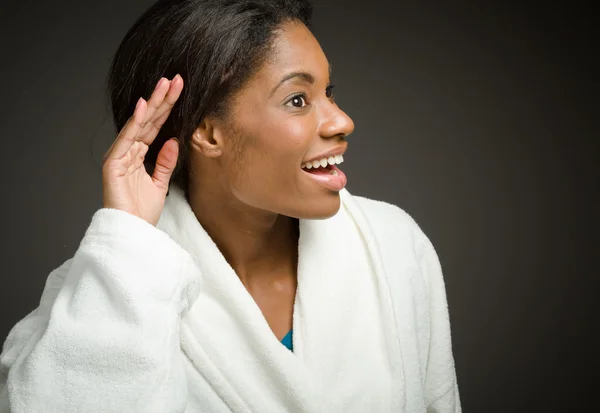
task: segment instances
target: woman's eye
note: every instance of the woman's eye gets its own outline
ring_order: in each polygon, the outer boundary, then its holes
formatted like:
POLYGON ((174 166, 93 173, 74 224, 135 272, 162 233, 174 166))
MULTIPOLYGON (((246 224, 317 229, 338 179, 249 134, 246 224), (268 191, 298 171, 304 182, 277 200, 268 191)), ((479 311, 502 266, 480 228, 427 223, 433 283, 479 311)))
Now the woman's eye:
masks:
POLYGON ((333 98, 335 97, 332 90, 335 86, 336 85, 330 84, 332 85, 328 85, 326 89, 326 96, 329 98, 333 98))
POLYGON ((300 108, 304 107, 302 104, 303 102, 306 103, 306 97, 302 94, 300 94, 293 97, 287 102, 288 104, 291 103, 293 107, 300 108))

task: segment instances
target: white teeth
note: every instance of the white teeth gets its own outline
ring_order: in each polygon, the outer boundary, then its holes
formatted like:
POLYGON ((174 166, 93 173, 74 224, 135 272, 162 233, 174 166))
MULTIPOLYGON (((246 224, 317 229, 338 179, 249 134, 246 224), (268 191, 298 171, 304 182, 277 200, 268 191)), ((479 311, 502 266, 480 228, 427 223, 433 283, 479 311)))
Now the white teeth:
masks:
POLYGON ((333 170, 329 173, 332 175, 338 175, 338 172, 335 170, 333 170))
POLYGON ((309 169, 322 167, 326 167, 327 165, 331 165, 340 164, 344 162, 343 155, 336 155, 306 163, 300 166, 305 169, 309 169))

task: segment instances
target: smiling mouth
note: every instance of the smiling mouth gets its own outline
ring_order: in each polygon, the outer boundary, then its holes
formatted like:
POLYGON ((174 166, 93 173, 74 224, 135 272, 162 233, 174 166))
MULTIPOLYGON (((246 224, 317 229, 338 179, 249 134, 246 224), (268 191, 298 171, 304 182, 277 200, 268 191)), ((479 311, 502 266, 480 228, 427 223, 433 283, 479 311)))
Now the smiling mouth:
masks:
POLYGON ((305 172, 316 175, 337 175, 339 170, 335 165, 338 165, 344 162, 343 155, 337 155, 324 158, 310 162, 304 163, 301 167, 305 172))
POLYGON ((301 169, 313 182, 330 191, 339 192, 346 186, 347 180, 346 176, 342 170, 338 168, 338 165, 344 161, 342 155, 335 155, 330 157, 317 160, 302 165, 301 169))

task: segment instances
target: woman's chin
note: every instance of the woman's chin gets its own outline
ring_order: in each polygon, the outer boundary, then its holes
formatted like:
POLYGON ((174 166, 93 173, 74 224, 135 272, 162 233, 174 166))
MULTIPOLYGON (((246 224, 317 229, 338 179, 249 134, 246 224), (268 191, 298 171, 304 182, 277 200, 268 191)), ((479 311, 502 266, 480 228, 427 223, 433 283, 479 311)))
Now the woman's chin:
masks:
POLYGON ((334 191, 318 192, 319 193, 304 194, 300 195, 296 193, 292 195, 286 195, 281 191, 276 199, 264 199, 267 197, 254 195, 248 196, 240 192, 233 195, 240 203, 259 210, 299 219, 327 219, 337 214, 341 205, 341 200, 339 192, 334 191))
POLYGON ((341 201, 339 193, 335 192, 332 192, 325 197, 314 198, 309 201, 307 200, 303 200, 296 202, 293 206, 293 210, 289 212, 291 213, 286 215, 301 219, 327 219, 337 214, 341 205, 341 201))

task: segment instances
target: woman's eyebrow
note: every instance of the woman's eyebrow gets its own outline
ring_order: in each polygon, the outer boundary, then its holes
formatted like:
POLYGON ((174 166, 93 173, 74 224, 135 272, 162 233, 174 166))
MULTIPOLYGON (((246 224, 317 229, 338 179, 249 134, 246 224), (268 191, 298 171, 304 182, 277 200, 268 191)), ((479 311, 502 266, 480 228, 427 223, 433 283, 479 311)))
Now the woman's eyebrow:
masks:
MULTIPOLYGON (((293 78, 298 77, 304 81, 310 84, 314 84, 316 78, 311 74, 307 72, 298 71, 294 71, 289 73, 284 76, 272 90, 269 96, 271 97, 280 86, 287 81, 293 78)), ((332 67, 330 64, 328 67, 329 76, 331 77, 332 67)))

